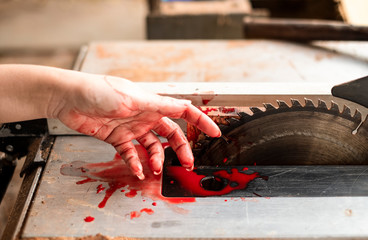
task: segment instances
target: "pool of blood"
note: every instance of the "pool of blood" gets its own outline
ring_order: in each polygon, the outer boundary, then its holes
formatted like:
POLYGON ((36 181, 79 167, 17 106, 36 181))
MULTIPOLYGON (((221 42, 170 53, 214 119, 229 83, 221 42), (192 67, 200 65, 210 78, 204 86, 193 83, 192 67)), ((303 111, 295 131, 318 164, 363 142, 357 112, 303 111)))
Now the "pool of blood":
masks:
POLYGON ((235 190, 239 190, 247 188, 248 183, 257 178, 262 177, 257 173, 247 174, 241 171, 236 168, 230 169, 230 171, 224 170, 213 172, 213 176, 220 178, 225 179, 228 183, 224 188, 218 191, 207 190, 201 187, 201 180, 207 176, 199 174, 195 171, 190 172, 186 170, 182 167, 176 166, 171 166, 167 168, 167 175, 172 178, 176 180, 183 189, 195 196, 218 196, 225 195, 235 190), (229 184, 231 183, 237 183, 235 184, 229 184))
MULTIPOLYGON (((195 198, 167 198, 161 195, 161 176, 157 176, 152 173, 148 166, 149 157, 146 150, 141 146, 137 144, 136 148, 144 170, 145 180, 141 181, 137 177, 132 175, 129 168, 118 154, 116 154, 112 161, 106 162, 92 163, 77 161, 67 164, 62 165, 60 171, 62 175, 86 178, 75 183, 79 185, 94 182, 98 182, 96 189, 96 193, 100 193, 104 191, 105 195, 101 202, 98 205, 99 209, 105 207, 108 201, 113 194, 119 190, 118 192, 126 192, 123 193, 126 197, 133 198, 137 196, 139 191, 142 197, 148 197, 154 201, 159 200, 163 201, 169 204, 179 204, 191 202, 195 202, 195 198)), ((169 144, 162 144, 165 147, 169 144)))

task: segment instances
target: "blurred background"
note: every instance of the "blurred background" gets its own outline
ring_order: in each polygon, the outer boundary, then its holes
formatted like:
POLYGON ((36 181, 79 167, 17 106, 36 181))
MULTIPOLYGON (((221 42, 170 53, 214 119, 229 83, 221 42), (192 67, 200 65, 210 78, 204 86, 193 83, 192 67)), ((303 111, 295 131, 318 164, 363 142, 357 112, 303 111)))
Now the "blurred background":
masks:
POLYGON ((132 40, 181 38, 185 39, 206 38, 242 38, 238 21, 245 16, 280 18, 325 19, 341 21, 358 25, 368 25, 368 16, 365 12, 368 8, 368 1, 364 0, 238 0, 194 1, 120 0, 29 0, 25 1, 17 0, 0 0, 0 63, 31 63, 70 68, 81 45, 97 40, 132 40), (217 26, 209 27, 214 21, 217 26), (199 28, 192 27, 200 24, 199 28))

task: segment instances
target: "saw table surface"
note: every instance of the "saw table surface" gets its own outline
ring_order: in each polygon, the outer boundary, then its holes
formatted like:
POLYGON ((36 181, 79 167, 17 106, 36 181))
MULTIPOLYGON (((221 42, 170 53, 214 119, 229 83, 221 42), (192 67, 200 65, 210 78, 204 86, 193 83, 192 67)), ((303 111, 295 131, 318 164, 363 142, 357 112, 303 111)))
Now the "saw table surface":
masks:
MULTIPOLYGON (((55 143, 21 235, 23 237, 74 237, 99 234, 110 236, 146 238, 255 238, 368 237, 367 221, 368 217, 367 197, 246 197, 223 197, 187 199, 180 203, 180 199, 172 200, 160 196, 161 180, 156 179, 138 184, 132 180, 129 184, 115 186, 104 178, 92 178, 94 171, 86 167, 86 162, 93 163, 108 162, 107 167, 114 158, 115 151, 111 146, 89 137, 81 136, 57 136, 55 143), (66 168, 65 164, 73 163, 72 167, 66 168), (137 192, 131 190, 133 185, 137 188, 137 192), (107 201, 103 208, 105 196, 107 201)), ((259 88, 249 89, 243 83, 253 83, 268 87, 267 94, 273 98, 272 91, 284 91, 282 96, 289 97, 295 90, 300 97, 304 94, 327 96, 331 87, 335 84, 368 75, 368 44, 361 43, 317 43, 313 46, 275 41, 158 41, 136 42, 92 42, 78 60, 76 69, 91 73, 115 75, 136 81, 158 93, 180 97, 193 97, 207 92, 216 104, 217 93, 224 93, 217 103, 229 104, 223 100, 244 92, 260 91, 257 102, 267 99, 259 88), (287 87, 296 82, 300 83, 311 82, 327 83, 322 90, 318 87, 298 89, 287 87)), ((366 178, 365 171, 356 179, 359 181, 366 178)), ((242 100, 252 103, 252 96, 242 100)), ((202 103, 202 99, 193 98, 198 103, 202 103)), ((98 164, 91 167, 105 166, 98 164)))
MULTIPOLYGON (((223 197, 209 198, 197 198, 186 203, 170 202, 144 190, 138 190, 137 195, 129 190, 128 186, 117 189, 108 200, 103 208, 99 207, 109 188, 108 182, 100 181, 75 184, 87 178, 78 176, 63 175, 59 172, 63 165, 78 161, 94 163, 111 161, 114 157, 115 152, 113 148, 106 144, 90 137, 80 136, 57 137, 57 138, 23 232, 22 237, 74 237, 99 234, 116 237, 155 238, 267 238, 271 237, 284 238, 307 237, 355 237, 368 236, 368 230, 366 222, 368 216, 367 197, 342 197, 334 198, 328 197, 296 198, 281 197, 269 198, 256 197, 238 198, 223 197), (88 222, 88 217, 93 217, 94 221, 88 222), (98 189, 106 188, 99 193, 98 189)), ((149 181, 145 184, 151 184, 159 193, 161 187, 149 181)))

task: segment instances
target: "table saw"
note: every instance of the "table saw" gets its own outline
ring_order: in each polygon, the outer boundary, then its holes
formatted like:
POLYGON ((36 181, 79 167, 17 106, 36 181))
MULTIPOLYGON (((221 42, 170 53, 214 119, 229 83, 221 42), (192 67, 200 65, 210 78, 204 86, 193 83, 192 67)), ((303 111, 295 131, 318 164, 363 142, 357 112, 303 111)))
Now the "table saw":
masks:
MULTIPOLYGON (((101 235, 116 239, 137 238, 350 238, 368 238, 368 171, 366 122, 367 108, 359 99, 345 99, 331 95, 331 87, 368 75, 368 44, 361 42, 317 42, 305 44, 260 40, 243 40, 239 41, 154 41, 132 42, 94 42, 81 49, 75 69, 85 72, 123 77, 137 81, 139 85, 166 96, 189 99, 204 112, 222 122, 223 138, 211 139, 203 135, 192 142, 196 166, 193 173, 183 172, 170 148, 166 148, 163 176, 155 176, 146 170, 147 181, 140 181, 130 174, 112 146, 90 137, 79 135, 67 129, 55 120, 48 119, 48 133, 41 138, 29 160, 34 167, 26 176, 11 219, 2 238, 9 239, 15 236, 24 239, 51 239, 59 237, 74 238, 101 235), (246 183, 237 181, 232 176, 248 176, 246 183)), ((137 144, 137 149, 143 162, 147 160, 146 152, 137 144)), ((178 121, 185 133, 192 133, 184 122, 178 121)))

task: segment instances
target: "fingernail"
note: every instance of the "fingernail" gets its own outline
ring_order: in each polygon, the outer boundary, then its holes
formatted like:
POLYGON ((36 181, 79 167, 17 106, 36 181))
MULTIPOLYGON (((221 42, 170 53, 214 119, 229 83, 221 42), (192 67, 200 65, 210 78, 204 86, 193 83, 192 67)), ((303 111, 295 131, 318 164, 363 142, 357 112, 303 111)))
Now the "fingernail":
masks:
POLYGON ((158 170, 160 171, 153 171, 154 175, 160 175, 162 171, 163 170, 158 170))
POLYGON ((139 173, 136 175, 140 180, 144 180, 145 178, 145 177, 143 173, 139 173))
POLYGON ((194 169, 194 165, 190 166, 192 167, 186 167, 187 172, 188 171, 192 171, 194 169))
POLYGON ((222 134, 220 130, 218 137, 217 135, 218 138, 222 136, 222 134))

